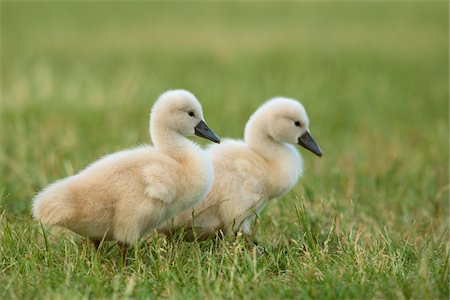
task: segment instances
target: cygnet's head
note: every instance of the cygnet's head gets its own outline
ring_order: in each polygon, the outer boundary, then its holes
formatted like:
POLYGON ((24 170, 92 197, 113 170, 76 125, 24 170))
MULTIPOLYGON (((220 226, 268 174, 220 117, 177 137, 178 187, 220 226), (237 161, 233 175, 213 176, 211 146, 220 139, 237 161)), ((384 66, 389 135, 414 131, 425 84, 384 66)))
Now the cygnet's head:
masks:
POLYGON ((312 137, 309 130, 309 120, 303 105, 297 101, 292 99, 281 97, 277 97, 270 100, 257 109, 254 114, 250 117, 245 130, 246 141, 253 134, 255 130, 265 131, 261 133, 267 135, 276 141, 281 143, 298 144, 321 157, 323 153, 312 137))
POLYGON ((158 128, 163 127, 170 130, 173 130, 184 136, 189 136, 196 135, 210 140, 217 143, 220 143, 220 139, 206 124, 204 120, 202 108, 199 102, 193 94, 185 90, 171 90, 162 94, 155 103, 152 109, 150 117, 150 125, 152 137, 156 135, 152 132, 158 128))

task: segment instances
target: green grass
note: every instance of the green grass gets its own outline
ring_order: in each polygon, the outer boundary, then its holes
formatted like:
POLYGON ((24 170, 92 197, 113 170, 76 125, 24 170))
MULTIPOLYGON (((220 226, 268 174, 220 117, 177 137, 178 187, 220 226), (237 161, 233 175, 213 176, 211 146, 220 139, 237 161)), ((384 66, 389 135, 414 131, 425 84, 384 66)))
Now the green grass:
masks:
POLYGON ((6 2, 2 1, 1 7, 1 34, 0 239, 0 299, 46 298, 140 298, 167 297, 177 299, 196 298, 330 298, 382 298, 449 299, 449 199, 448 2, 237 3, 172 3, 6 2), (148 142, 148 113, 153 102, 162 91, 174 88, 188 88, 202 101, 207 122, 221 137, 241 137, 247 117, 264 101, 277 94, 301 99, 308 110, 313 134, 325 153, 322 160, 304 151, 305 175, 288 195, 269 204, 259 219, 256 236, 267 250, 262 254, 241 239, 192 243, 152 235, 131 249, 127 266, 121 266, 119 249, 109 242, 99 254, 81 237, 62 230, 43 230, 30 216, 30 202, 35 192, 55 180, 73 174, 104 154, 148 142))

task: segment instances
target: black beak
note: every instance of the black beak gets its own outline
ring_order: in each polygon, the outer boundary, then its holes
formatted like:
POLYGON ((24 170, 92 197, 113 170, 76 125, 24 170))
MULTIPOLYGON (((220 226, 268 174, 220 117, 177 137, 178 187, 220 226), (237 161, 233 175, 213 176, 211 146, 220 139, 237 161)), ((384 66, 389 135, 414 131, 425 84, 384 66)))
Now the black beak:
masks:
POLYGON ((216 143, 220 143, 220 139, 207 125, 203 120, 201 120, 194 129, 195 129, 195 135, 208 139, 216 143))
POLYGON ((298 138, 298 144, 314 153, 315 154, 320 157, 324 154, 323 153, 319 146, 316 143, 308 131, 306 131, 303 135, 298 138))

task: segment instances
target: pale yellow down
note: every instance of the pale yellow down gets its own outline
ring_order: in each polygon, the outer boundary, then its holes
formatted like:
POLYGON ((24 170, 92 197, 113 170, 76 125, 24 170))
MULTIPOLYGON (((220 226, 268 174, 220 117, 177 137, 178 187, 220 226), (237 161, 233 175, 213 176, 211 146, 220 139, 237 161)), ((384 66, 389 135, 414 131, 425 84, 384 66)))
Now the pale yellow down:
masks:
POLYGON ((176 214, 191 207, 206 196, 212 184, 213 178, 213 170, 211 160, 201 148, 184 136, 194 135, 194 128, 203 118, 202 108, 197 99, 189 92, 182 90, 174 90, 162 94, 153 106, 150 117, 150 129, 153 146, 144 146, 112 154, 98 160, 79 173, 51 184, 36 196, 33 201, 33 216, 45 225, 57 225, 65 227, 79 234, 95 240, 116 240, 127 243, 133 242, 176 214), (190 116, 188 112, 195 112, 195 117, 190 116))
POLYGON ((160 232, 167 233, 184 226, 187 240, 195 237, 199 239, 205 238, 220 229, 227 234, 241 231, 248 234, 250 229, 250 225, 256 214, 262 210, 269 200, 283 195, 293 187, 302 173, 303 167, 302 158, 293 144, 297 144, 300 136, 309 130, 309 121, 304 108, 300 103, 294 100, 285 98, 274 98, 262 105, 250 118, 245 129, 245 141, 225 140, 219 145, 212 145, 208 150, 214 164, 215 179, 211 190, 204 201, 198 203, 195 207, 180 214, 159 228, 160 232), (300 122, 302 126, 295 126, 296 121, 300 122))

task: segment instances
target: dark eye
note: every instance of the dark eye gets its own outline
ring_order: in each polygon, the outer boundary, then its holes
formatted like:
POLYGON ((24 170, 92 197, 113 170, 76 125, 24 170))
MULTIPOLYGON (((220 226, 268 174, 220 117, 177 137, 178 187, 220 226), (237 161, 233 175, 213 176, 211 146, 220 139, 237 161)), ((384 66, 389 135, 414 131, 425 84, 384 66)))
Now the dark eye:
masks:
POLYGON ((188 114, 190 115, 188 116, 195 117, 195 113, 192 111, 191 110, 188 114))
POLYGON ((295 124, 296 126, 300 127, 301 125, 302 124, 298 121, 296 121, 295 124))

